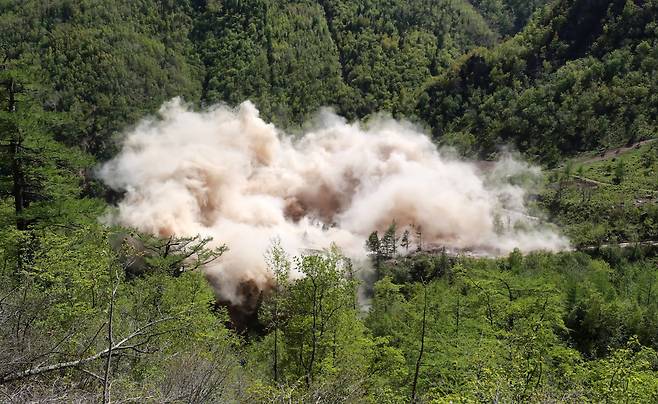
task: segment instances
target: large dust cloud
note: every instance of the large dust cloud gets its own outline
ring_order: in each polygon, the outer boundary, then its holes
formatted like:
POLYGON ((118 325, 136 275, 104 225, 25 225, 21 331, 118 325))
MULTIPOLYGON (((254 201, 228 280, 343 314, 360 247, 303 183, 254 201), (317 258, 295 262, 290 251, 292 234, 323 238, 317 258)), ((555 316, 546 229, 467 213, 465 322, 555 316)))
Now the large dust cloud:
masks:
POLYGON ((524 251, 565 249, 569 242, 549 226, 530 214, 526 206, 527 187, 524 181, 509 179, 537 176, 538 170, 508 156, 483 171, 477 163, 462 161, 445 151, 438 150, 431 140, 411 124, 383 118, 363 123, 350 123, 328 111, 320 112, 309 130, 299 136, 289 136, 262 120, 254 104, 245 102, 235 108, 216 106, 202 112, 194 112, 177 98, 163 105, 157 117, 146 119, 125 135, 121 152, 99 169, 99 177, 112 188, 126 192, 111 219, 116 223, 161 236, 211 236, 217 244, 226 243, 230 250, 206 269, 219 297, 240 304, 239 283, 249 280, 264 288, 270 278, 263 256, 275 236, 290 254, 299 254, 310 249, 323 249, 335 242, 348 257, 365 258, 365 240, 373 230, 384 231, 394 220, 401 231, 414 225, 421 228, 423 243, 491 255, 504 254, 517 247, 524 251))

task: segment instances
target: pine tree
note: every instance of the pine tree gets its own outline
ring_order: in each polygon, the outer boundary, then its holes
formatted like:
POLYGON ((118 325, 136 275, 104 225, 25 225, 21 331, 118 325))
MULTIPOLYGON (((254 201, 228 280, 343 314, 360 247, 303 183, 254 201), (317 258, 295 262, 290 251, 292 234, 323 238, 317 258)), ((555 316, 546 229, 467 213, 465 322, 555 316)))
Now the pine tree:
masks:
POLYGON ((34 79, 39 73, 28 54, 12 60, 8 60, 0 68, 0 194, 10 195, 13 200, 16 229, 27 230, 30 224, 41 219, 51 218, 50 210, 59 202, 79 196, 80 192, 81 173, 85 166, 91 165, 92 159, 77 151, 61 144, 53 138, 52 129, 64 120, 64 115, 44 110, 40 84, 34 79))
POLYGON ((390 258, 395 256, 397 252, 397 234, 396 236, 397 226, 395 220, 389 227, 385 233, 383 237, 381 242, 383 251, 386 257, 390 258))
POLYGON ((376 269, 379 269, 383 255, 382 243, 379 238, 377 231, 373 231, 368 238, 366 242, 366 247, 369 252, 373 255, 376 269))

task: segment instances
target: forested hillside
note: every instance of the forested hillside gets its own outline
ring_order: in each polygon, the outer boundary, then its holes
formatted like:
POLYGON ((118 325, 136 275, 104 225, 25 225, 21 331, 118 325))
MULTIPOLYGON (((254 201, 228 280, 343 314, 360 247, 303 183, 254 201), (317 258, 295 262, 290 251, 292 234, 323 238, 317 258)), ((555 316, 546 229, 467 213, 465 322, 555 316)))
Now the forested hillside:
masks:
POLYGON ((69 144, 82 145, 84 150, 106 159, 114 135, 146 113, 154 112, 163 101, 177 95, 197 105, 208 105, 218 102, 235 104, 251 98, 265 116, 284 126, 299 125, 321 106, 332 106, 348 118, 363 117, 374 112, 388 111, 398 114, 412 114, 421 86, 465 51, 483 45, 491 45, 520 26, 540 3, 478 2, 473 6, 464 0, 419 1, 270 1, 266 0, 232 1, 29 1, 6 1, 0 7, 0 30, 6 63, 29 66, 33 73, 24 79, 42 88, 43 105, 49 110, 66 114, 67 123, 58 129, 58 137, 69 144))
MULTIPOLYGON (((658 37, 658 0, 297 0, 5 0, 0 2, 0 402, 190 402, 437 403, 460 402, 658 402, 658 37), (155 211, 177 197, 176 183, 194 195, 172 212, 175 219, 198 215, 207 231, 224 201, 212 199, 212 188, 228 188, 243 198, 229 207, 234 215, 257 222, 256 231, 265 231, 272 218, 257 210, 275 197, 258 199, 249 187, 229 188, 257 176, 249 170, 275 162, 301 168, 303 156, 318 163, 298 170, 312 178, 310 189, 276 201, 286 227, 314 221, 310 236, 339 232, 347 192, 355 195, 388 174, 404 192, 372 193, 359 212, 400 207, 398 215, 369 227, 359 245, 363 255, 353 259, 334 245, 310 245, 288 252, 274 233, 268 251, 253 250, 249 260, 267 269, 267 279, 246 278, 227 296, 226 280, 203 271, 224 261, 232 250, 249 251, 251 232, 237 232, 235 246, 200 233, 176 234, 176 223, 156 223, 158 231, 140 231, 113 220, 122 201, 155 211), (448 212, 465 201, 484 207, 492 235, 531 235, 531 225, 557 239, 555 251, 454 249, 429 241, 430 226, 408 221, 417 205, 429 205, 446 241, 463 242, 448 212), (342 156, 346 136, 336 141, 337 125, 302 138, 302 146, 327 135, 325 148, 293 148, 284 131, 295 135, 316 124, 309 120, 325 105, 346 118, 339 130, 379 142, 357 144, 345 172, 330 177, 337 160, 321 160, 327 153, 342 156), (210 175, 197 160, 174 159, 192 150, 193 157, 230 157, 236 144, 254 153, 254 160, 228 159, 236 171, 210 175), (228 134, 212 145, 230 150, 221 155, 204 143, 184 149, 210 131, 198 122, 215 113, 228 134), (445 175, 427 176, 421 160, 412 160, 406 178, 395 171, 408 155, 432 156, 432 169, 457 168, 445 175), (410 120, 437 144, 457 150, 437 153, 433 144, 409 125, 385 120, 349 125, 382 113, 410 120), (165 196, 154 202, 135 192, 149 167, 160 169, 151 185, 165 196), (374 174, 359 184, 356 171, 376 156, 374 174), (178 144, 161 136, 165 126, 190 135, 178 144), (315 197, 319 206, 339 212, 325 221, 320 210, 304 216, 315 197), (113 186, 108 174, 137 177, 122 188, 113 186), (441 206, 432 195, 470 194, 441 206), (127 167, 102 170, 121 152, 127 167), (136 160, 150 144, 163 153, 136 160), (232 108, 246 100, 254 102, 233 110, 212 107, 223 102, 232 108), (521 206, 513 222, 507 203, 521 206), (483 199, 493 193, 499 197, 489 207, 483 199), (518 157, 542 166, 546 171, 521 163, 518 157), (502 164, 461 159, 493 160, 503 155, 502 164), (162 104, 180 96, 189 107, 176 103, 162 104), (259 111, 265 122, 247 119, 259 111)), ((272 169, 259 178, 268 188, 290 179, 290 172, 272 169)), ((466 230, 484 237, 477 210, 465 212, 466 230)))
POLYGON ((542 10, 521 33, 507 40, 542 2, 467 1, 358 2, 324 1, 272 2, 255 0, 244 2, 29 2, 5 2, 0 23, 4 52, 11 64, 22 63, 34 70, 29 80, 44 88, 43 102, 48 110, 65 113, 69 122, 58 129, 58 136, 101 157, 109 156, 105 148, 120 130, 175 95, 200 106, 221 102, 235 104, 247 99, 254 101, 265 117, 286 127, 299 125, 322 106, 332 106, 342 115, 352 119, 383 111, 425 122, 437 138, 468 153, 490 156, 500 144, 510 144, 546 163, 555 164, 561 155, 651 137, 655 130, 656 6, 653 2, 559 1, 542 10))
POLYGON ((658 5, 655 1, 637 2, 621 0, 617 1, 556 1, 540 13, 519 35, 492 49, 479 49, 471 51, 429 85, 419 100, 419 113, 431 127, 434 135, 464 151, 486 156, 495 153, 499 144, 509 144, 547 164, 554 165, 565 155, 633 142, 654 137, 657 131, 658 105, 656 71, 658 64, 657 26, 658 5))

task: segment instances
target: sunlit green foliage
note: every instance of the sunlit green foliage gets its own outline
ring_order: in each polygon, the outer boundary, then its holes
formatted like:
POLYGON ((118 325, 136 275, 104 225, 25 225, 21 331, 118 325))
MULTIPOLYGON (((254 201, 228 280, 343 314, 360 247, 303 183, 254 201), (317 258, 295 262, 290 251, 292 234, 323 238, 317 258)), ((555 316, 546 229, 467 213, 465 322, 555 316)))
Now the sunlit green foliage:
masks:
MULTIPOLYGON (((463 258, 452 261, 444 274, 432 270, 441 261, 434 259, 424 265, 434 275, 427 287, 429 303, 427 321, 426 349, 420 374, 419 387, 423 398, 444 401, 454 400, 495 401, 598 401, 607 399, 615 403, 628 396, 640 401, 652 400, 657 394, 654 366, 657 359, 653 325, 639 319, 655 318, 653 298, 646 300, 655 286, 655 259, 632 262, 623 257, 614 264, 579 253, 521 255, 515 251, 507 259, 489 260, 463 258), (644 278, 648 273, 654 278, 649 282, 644 278)), ((377 281, 371 308, 366 323, 375 335, 387 336, 392 347, 402 350, 407 358, 407 374, 411 373, 418 354, 423 294, 421 283, 409 283, 403 271, 413 271, 419 256, 389 264, 396 268, 397 274, 377 281)), ((409 389, 409 378, 406 383, 398 387, 404 390, 409 389)))
POLYGON ((509 144, 549 165, 554 165, 566 154, 655 137, 658 108, 655 76, 658 63, 656 24, 658 5, 655 1, 631 1, 591 2, 583 0, 562 0, 555 2, 534 18, 521 33, 492 49, 476 49, 464 56, 447 71, 439 75, 419 99, 420 114, 432 128, 435 138, 459 145, 465 143, 478 145, 470 151, 486 157, 495 153, 500 144, 509 144))
POLYGON ((578 168, 567 173, 566 167, 557 169, 548 175, 550 185, 541 193, 540 202, 552 214, 552 220, 563 227, 576 246, 588 246, 619 242, 630 243, 648 241, 655 241, 658 237, 658 209, 656 203, 658 196, 658 187, 656 158, 658 147, 658 143, 654 141, 634 149, 622 150, 617 154, 612 152, 603 157, 594 153, 575 159, 571 165, 578 168))

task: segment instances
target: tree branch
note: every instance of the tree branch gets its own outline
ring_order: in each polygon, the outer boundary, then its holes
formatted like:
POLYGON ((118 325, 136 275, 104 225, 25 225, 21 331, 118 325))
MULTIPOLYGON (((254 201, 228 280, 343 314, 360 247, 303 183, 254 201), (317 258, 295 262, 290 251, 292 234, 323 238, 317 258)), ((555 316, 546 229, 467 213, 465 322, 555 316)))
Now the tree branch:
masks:
POLYGON ((150 322, 139 328, 129 335, 124 338, 114 345, 103 350, 94 355, 81 359, 70 361, 57 363, 46 366, 41 366, 29 369, 23 371, 15 372, 0 377, 0 384, 2 384, 45 373, 58 370, 70 368, 76 368, 87 363, 97 360, 106 356, 111 351, 129 349, 133 348, 129 346, 123 347, 126 343, 139 336, 144 335, 146 330, 158 324, 175 319, 177 316, 169 316, 167 317, 158 319, 150 322))

